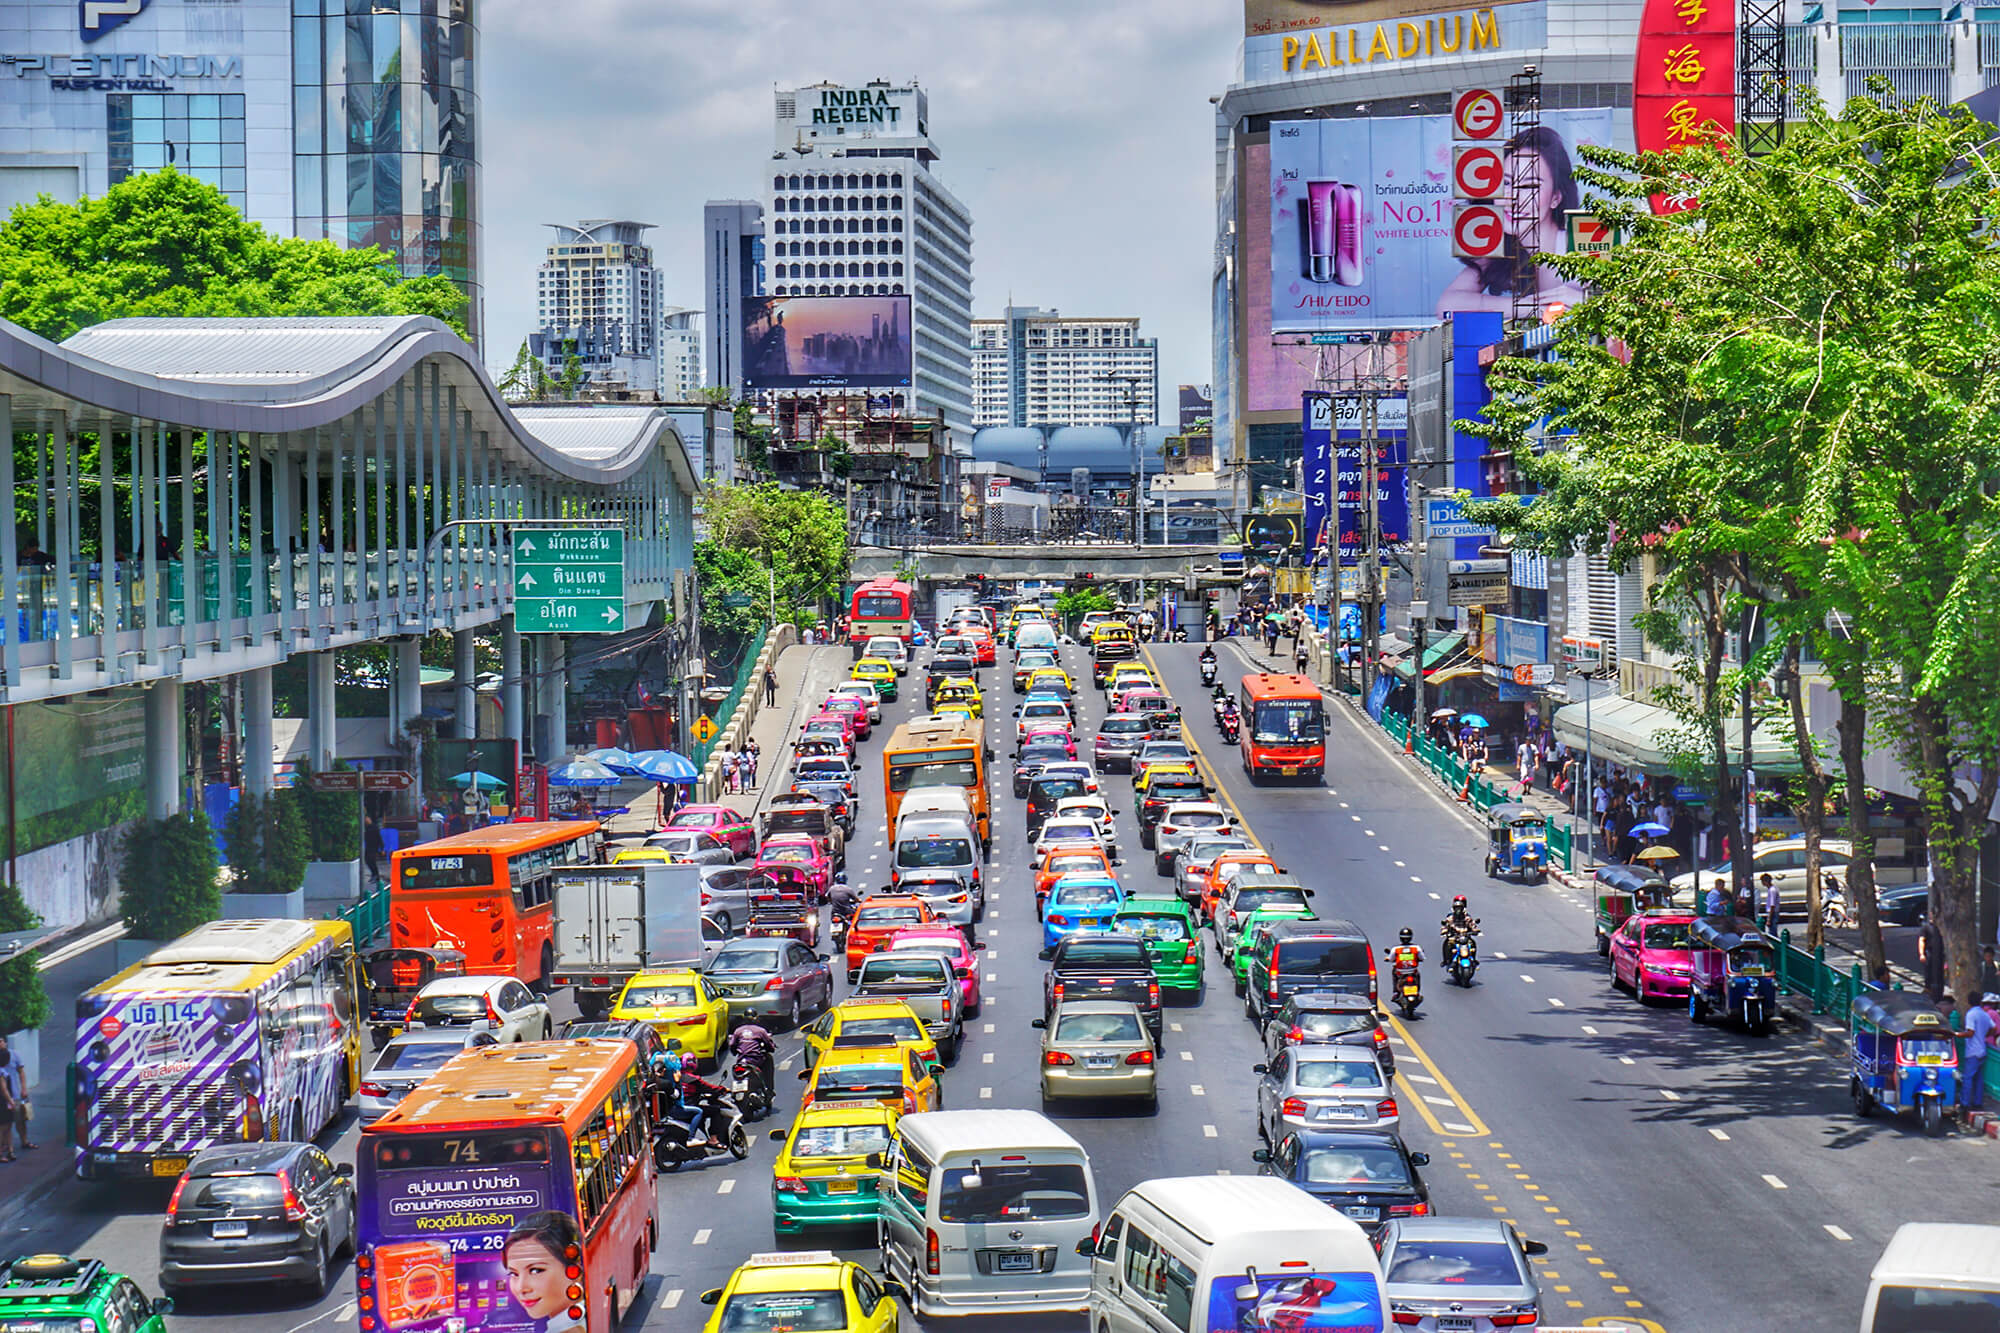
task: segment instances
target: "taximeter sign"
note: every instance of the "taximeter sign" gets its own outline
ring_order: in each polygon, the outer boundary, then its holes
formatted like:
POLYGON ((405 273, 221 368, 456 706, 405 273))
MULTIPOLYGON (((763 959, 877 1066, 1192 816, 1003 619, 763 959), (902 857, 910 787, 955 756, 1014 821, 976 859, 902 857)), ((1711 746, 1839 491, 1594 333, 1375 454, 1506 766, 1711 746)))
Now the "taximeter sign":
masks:
POLYGON ((1491 89, 1476 88, 1462 91, 1455 96, 1452 115, 1454 138, 1475 140, 1491 138, 1500 130, 1504 117, 1503 105, 1497 92, 1491 89))

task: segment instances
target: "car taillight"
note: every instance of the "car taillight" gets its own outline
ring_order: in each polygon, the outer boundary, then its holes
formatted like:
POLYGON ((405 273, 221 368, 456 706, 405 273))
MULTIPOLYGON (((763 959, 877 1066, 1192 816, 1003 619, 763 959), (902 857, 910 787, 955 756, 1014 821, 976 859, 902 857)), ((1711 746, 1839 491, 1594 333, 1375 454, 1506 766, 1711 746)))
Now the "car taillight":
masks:
POLYGON ((403 1022, 406 1027, 416 1022, 417 1000, 413 999, 406 1008, 403 1018, 403 1022))
POLYGON ((1053 997, 1055 1001, 1059 1003, 1064 997, 1066 988, 1066 983, 1059 981, 1053 985, 1053 997))
POLYGON ((1373 1031, 1373 1041, 1376 1046, 1382 1048, 1386 1048, 1388 1044, 1388 1040, 1386 1032, 1379 1027, 1373 1031))
POLYGON ((1149 996, 1148 1003, 1150 1007, 1156 1007, 1160 1004, 1161 994, 1160 986, 1157 981, 1150 981, 1148 985, 1149 989, 1149 996))
POLYGON ((1125 1064, 1129 1066, 1151 1066, 1154 1062, 1154 1053, 1149 1049, 1131 1052, 1125 1059, 1125 1064))
POLYGON ((1399 1107, 1393 1096, 1382 1100, 1376 1105, 1376 1114, 1378 1119, 1390 1119, 1399 1117, 1399 1107))
POLYGON ((364 1082, 359 1085, 357 1090, 361 1095, 374 1096, 385 1096, 387 1091, 382 1085, 369 1082, 364 1082))
POLYGON ((1419 1201, 1411 1204, 1392 1204, 1387 1209, 1387 1215, 1391 1217, 1421 1217, 1430 1215, 1430 1208, 1427 1201, 1419 1201))
POLYGON ((1302 1098, 1292 1097, 1284 1100, 1281 1106, 1281 1115, 1286 1117, 1303 1118, 1306 1113, 1306 1105, 1302 1098))
POLYGON ((166 1212, 167 1217, 171 1219, 177 1215, 178 1204, 189 1178, 187 1174, 183 1173, 172 1192, 166 1212))
POLYGON ((1065 1052, 1057 1051, 1045 1052, 1044 1059, 1045 1066, 1070 1066, 1075 1064, 1074 1058, 1065 1052))
POLYGON ((308 1213, 293 1187, 287 1170, 278 1171, 278 1179, 282 1189, 284 1215, 287 1221, 302 1221, 307 1219, 308 1213))
POLYGON ((1393 1310, 1392 1319, 1395 1324, 1401 1326, 1412 1326, 1420 1324, 1426 1316, 1420 1313, 1403 1310, 1393 1310))
POLYGON ((1198 944, 1191 942, 1185 948, 1183 961, 1184 965, 1192 965, 1198 963, 1200 958, 1198 944))
POLYGON ((705 1022, 704 1016, 696 1015, 681 1019, 676 1021, 676 1026, 683 1027, 699 1026, 705 1022))
POLYGON ((912 1114, 918 1111, 915 1094, 913 1090, 905 1089, 902 1095, 903 1114, 912 1114))
POLYGON ((1304 1033, 1302 1027, 1295 1025, 1288 1029, 1286 1036, 1286 1041, 1294 1043, 1301 1042, 1304 1038, 1304 1033))
POLYGON ((926 1228, 926 1274, 932 1276, 940 1275, 939 1253, 940 1252, 939 1239, 934 1229, 926 1228))
POLYGON ((1368 955, 1369 994, 1371 1000, 1378 998, 1378 971, 1376 959, 1372 948, 1368 955))
POLYGON ((502 1018, 492 1001, 491 997, 487 997, 485 1001, 486 1015, 487 1020, 496 1028, 502 1026, 502 1018))
MULTIPOLYGON (((1274 970, 1270 977, 1268 999, 1274 1003, 1280 999, 1280 995, 1278 975, 1274 970)), ((1371 999, 1373 995, 1372 974, 1371 976, 1371 999)))
POLYGON ((770 991, 774 991, 780 989, 782 985, 782 978, 775 976, 766 981, 763 989, 770 991))
POLYGON ((798 1194, 806 1194, 808 1187, 806 1182, 803 1178, 789 1177, 776 1177, 774 1181, 774 1189, 779 1192, 798 1194))
POLYGON ((1050 924, 1058 926, 1066 926, 1070 924, 1068 917, 1061 915, 1052 913, 1047 916, 1047 920, 1050 924))

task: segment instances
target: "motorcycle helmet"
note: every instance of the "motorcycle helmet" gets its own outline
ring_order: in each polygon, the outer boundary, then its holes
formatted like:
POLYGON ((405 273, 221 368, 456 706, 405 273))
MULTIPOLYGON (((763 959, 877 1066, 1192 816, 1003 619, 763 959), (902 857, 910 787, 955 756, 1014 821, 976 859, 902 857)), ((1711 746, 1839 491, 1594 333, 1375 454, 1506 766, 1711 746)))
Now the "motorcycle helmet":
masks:
POLYGON ((1467 908, 1467 899, 1465 895, 1460 894, 1454 896, 1452 905, 1454 913, 1463 914, 1467 908))
POLYGON ((680 1067, 683 1073, 691 1075, 697 1073, 699 1066, 699 1058, 691 1053, 685 1053, 680 1060, 680 1067))
POLYGON ((1402 945, 1410 945, 1413 941, 1413 933, 1412 929, 1408 927, 1403 927, 1399 933, 1399 940, 1402 945))

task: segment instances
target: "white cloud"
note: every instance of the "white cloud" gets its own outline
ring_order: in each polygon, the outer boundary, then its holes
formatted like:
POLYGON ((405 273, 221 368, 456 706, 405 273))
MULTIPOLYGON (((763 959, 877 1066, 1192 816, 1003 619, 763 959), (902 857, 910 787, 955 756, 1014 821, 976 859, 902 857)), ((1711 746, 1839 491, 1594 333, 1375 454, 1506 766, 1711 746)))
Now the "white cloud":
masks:
POLYGON ((1214 130, 1209 99, 1227 84, 1240 31, 1240 7, 1231 0, 492 0, 481 9, 487 360, 505 365, 533 321, 534 270, 550 235, 542 223, 624 216, 660 224, 652 237, 671 303, 701 305, 700 209, 707 198, 762 198, 771 139, 772 88, 832 80, 917 79, 928 89, 941 178, 974 212, 975 312, 993 315, 1009 298, 1077 314, 1138 315, 1162 347, 1162 384, 1208 381, 1214 130))

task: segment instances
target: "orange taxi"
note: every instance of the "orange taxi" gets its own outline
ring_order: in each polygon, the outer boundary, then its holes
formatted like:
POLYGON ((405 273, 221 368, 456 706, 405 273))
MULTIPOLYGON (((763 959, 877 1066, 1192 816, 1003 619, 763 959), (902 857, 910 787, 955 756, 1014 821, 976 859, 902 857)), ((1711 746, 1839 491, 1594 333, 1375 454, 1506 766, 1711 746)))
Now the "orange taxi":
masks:
POLYGON ((1225 852, 1216 858, 1203 881, 1201 895, 1197 910, 1203 922, 1213 924, 1215 911, 1227 888, 1232 876, 1227 867, 1252 865, 1268 867, 1267 873, 1279 873, 1279 867, 1272 857, 1262 851, 1245 850, 1225 852))
POLYGON ((1042 855, 1035 872, 1035 904, 1037 921, 1041 919, 1048 894, 1057 879, 1069 874, 1092 874, 1116 879, 1111 858, 1101 846, 1079 843, 1052 847, 1042 855))
POLYGON ((940 918, 923 898, 908 894, 881 894, 864 899, 858 906, 845 942, 845 965, 850 985, 855 981, 863 961, 871 954, 883 948, 893 936, 903 931, 938 922, 940 918))
POLYGON ((996 640, 989 630, 976 626, 970 626, 960 631, 961 636, 971 640, 975 650, 975 661, 977 666, 992 666, 996 664, 996 640))

